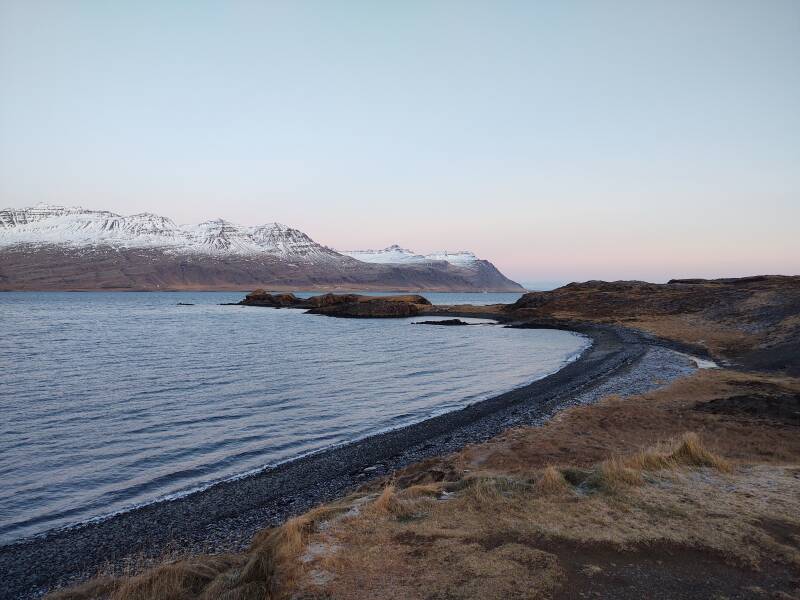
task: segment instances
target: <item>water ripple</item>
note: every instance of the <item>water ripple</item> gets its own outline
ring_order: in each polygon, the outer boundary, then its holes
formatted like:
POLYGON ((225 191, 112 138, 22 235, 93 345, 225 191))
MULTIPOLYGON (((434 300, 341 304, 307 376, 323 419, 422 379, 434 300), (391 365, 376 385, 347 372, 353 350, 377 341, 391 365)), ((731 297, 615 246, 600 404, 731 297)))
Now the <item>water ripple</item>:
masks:
MULTIPOLYGON (((0 543, 176 494, 368 434, 409 423, 486 398, 553 372, 587 343, 567 332, 478 327, 449 328, 409 326, 410 320, 341 320, 309 316, 295 310, 243 309, 218 305, 239 299, 240 293, 3 293, 0 298, 3 334, 0 338, 0 472, 0 543), (191 310, 176 306, 177 302, 193 303, 191 310)), ((436 294, 433 301, 514 301, 494 295, 451 296, 436 294)))

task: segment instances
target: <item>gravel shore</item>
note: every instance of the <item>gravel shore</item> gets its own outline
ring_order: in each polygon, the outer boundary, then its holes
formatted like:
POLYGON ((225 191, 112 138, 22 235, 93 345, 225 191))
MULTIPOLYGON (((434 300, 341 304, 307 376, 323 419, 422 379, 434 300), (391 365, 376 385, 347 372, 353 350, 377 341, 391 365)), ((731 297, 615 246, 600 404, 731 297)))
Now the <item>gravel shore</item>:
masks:
POLYGON ((608 326, 577 326, 573 329, 593 338, 593 345, 579 359, 552 375, 531 384, 462 409, 405 427, 295 460, 242 479, 224 482, 202 491, 175 500, 156 503, 97 522, 0 547, 0 572, 4 573, 0 599, 40 597, 47 590, 89 577, 101 569, 163 556, 178 547, 182 553, 235 551, 246 547, 255 532, 323 502, 333 500, 369 480, 421 460, 455 451, 470 443, 485 441, 511 426, 540 424, 565 407, 594 402, 607 394, 640 394, 693 371, 696 367, 690 359, 629 330, 608 326))

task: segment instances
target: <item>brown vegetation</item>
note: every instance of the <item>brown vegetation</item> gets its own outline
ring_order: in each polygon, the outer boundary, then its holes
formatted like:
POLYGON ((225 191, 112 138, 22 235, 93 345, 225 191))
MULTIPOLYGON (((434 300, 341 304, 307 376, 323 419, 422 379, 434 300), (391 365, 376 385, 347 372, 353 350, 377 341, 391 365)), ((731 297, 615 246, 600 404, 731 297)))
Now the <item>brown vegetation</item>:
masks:
POLYGON ((800 277, 776 276, 759 276, 736 279, 708 280, 674 280, 667 284, 654 284, 638 281, 573 283, 549 292, 531 292, 509 307, 507 312, 516 318, 524 320, 572 320, 619 324, 649 332, 663 338, 705 347, 716 357, 741 363, 754 368, 767 368, 797 373, 800 346, 800 277))
POLYGON ((569 409, 541 428, 519 428, 450 456, 423 462, 366 487, 333 505, 327 505, 257 536, 249 552, 241 556, 198 557, 165 565, 132 578, 102 578, 53 598, 77 600, 109 597, 115 600, 209 598, 549 598, 606 597, 625 598, 794 597, 800 575, 800 441, 796 426, 765 415, 718 413, 703 408, 747 392, 787 399, 800 392, 800 379, 708 369, 641 397, 607 399, 596 405, 569 409))

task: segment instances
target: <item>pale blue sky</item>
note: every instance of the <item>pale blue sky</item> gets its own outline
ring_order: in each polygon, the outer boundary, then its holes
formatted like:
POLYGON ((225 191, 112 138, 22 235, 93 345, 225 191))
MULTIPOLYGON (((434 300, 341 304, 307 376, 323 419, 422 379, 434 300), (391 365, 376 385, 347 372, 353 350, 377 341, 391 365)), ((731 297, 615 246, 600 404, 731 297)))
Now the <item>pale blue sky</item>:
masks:
POLYGON ((107 2, 0 0, 0 207, 43 203, 77 204, 125 213, 152 211, 185 223, 220 216, 242 223, 283 222, 301 229, 322 243, 341 248, 380 247, 396 242, 419 251, 468 248, 494 261, 511 276, 521 280, 646 278, 800 272, 800 5, 799 1, 530 2, 107 2))

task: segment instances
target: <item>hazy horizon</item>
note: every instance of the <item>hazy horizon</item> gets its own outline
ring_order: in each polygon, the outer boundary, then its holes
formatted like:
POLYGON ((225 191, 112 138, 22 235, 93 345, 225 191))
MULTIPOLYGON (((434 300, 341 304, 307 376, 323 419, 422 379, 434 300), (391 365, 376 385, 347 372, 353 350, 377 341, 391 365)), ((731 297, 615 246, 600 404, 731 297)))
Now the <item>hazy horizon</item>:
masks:
POLYGON ((302 230, 319 243, 338 249, 382 248, 395 243, 421 253, 443 250, 471 250, 523 284, 593 279, 664 281, 674 277, 718 277, 800 273, 800 68, 800 3, 790 1, 634 3, 405 3, 393 6, 358 3, 154 3, 124 4, 0 1, 0 207, 21 207, 43 202, 125 213, 154 212, 184 224, 218 217, 248 225, 276 221, 302 230))

